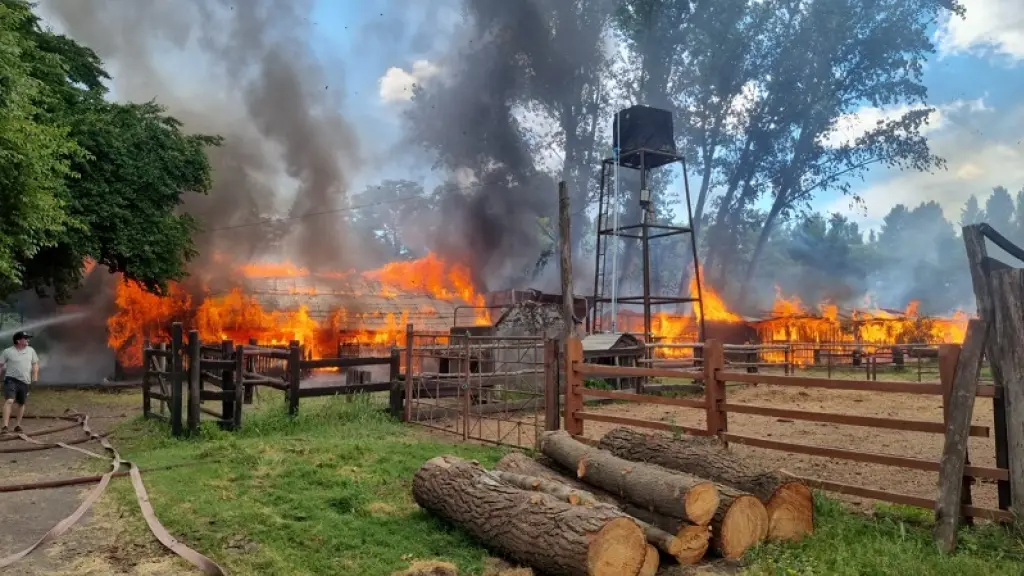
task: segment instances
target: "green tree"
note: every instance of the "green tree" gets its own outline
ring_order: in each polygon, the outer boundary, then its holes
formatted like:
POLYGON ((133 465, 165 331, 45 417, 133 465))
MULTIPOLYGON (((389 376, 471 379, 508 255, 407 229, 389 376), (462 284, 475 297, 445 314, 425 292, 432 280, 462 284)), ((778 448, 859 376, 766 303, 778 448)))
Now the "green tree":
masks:
POLYGON ((960 213, 960 218, 959 222, 960 226, 967 226, 973 224, 982 222, 985 218, 984 211, 981 210, 977 197, 972 194, 966 202, 960 213))
POLYGON ((5 136, 22 133, 22 146, 40 151, 38 155, 24 153, 0 154, 0 172, 5 173, 0 201, 3 212, 4 241, 13 246, 6 267, 0 250, 0 273, 5 293, 28 287, 62 301, 81 282, 82 262, 88 259, 160 293, 168 281, 184 278, 186 264, 197 254, 192 237, 197 230, 197 220, 179 211, 183 193, 207 193, 211 185, 211 170, 205 148, 221 144, 218 136, 185 134, 181 124, 156 103, 109 103, 103 81, 109 77, 93 50, 42 28, 29 3, 19 0, 1 0, 0 8, 3 24, 0 76, 14 77, 12 97, 0 96, 0 116, 17 119, 0 131, 5 136), (47 164, 30 164, 30 159, 46 157, 47 164))

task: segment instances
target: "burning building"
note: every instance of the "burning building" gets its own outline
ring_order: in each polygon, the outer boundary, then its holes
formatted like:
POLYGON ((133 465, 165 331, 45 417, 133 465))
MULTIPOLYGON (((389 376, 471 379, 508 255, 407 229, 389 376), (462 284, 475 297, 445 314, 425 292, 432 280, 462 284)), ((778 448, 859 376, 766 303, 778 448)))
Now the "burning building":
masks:
POLYGON ((284 344, 297 339, 310 357, 331 357, 346 349, 384 349, 404 344, 407 324, 422 332, 447 332, 458 321, 461 326, 491 325, 483 295, 476 290, 467 267, 446 263, 431 253, 419 260, 392 262, 376 270, 318 273, 287 263, 251 263, 234 267, 233 286, 221 292, 188 288, 180 284, 171 284, 167 294, 159 297, 130 282, 119 282, 115 298, 116 310, 108 321, 109 344, 124 366, 140 366, 142 340, 165 341, 170 323, 178 320, 197 330, 204 341, 232 340, 239 343, 254 339, 265 345, 284 344))

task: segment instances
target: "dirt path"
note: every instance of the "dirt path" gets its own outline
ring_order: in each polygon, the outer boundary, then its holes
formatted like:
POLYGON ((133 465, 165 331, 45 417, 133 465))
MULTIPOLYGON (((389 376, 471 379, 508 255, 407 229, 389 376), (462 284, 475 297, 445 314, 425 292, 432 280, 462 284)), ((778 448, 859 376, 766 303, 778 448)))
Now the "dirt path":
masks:
MULTIPOLYGON (((0 556, 12 554, 31 545, 77 508, 94 485, 6 493, 0 496, 0 556)), ((94 516, 91 512, 58 539, 41 547, 25 558, 3 571, 6 576, 23 576, 68 572, 81 558, 105 551, 110 541, 109 535, 95 529, 94 516)), ((67 449, 55 448, 41 451, 17 453, 0 453, 0 484, 7 485, 73 477, 95 473, 95 468, 88 465, 89 457, 67 449)), ((95 395, 91 397, 74 393, 55 393, 40 391, 30 398, 28 414, 61 414, 67 407, 90 415, 90 427, 98 433, 110 432, 120 419, 133 416, 131 395, 95 395)), ((27 419, 22 423, 27 434, 59 425, 59 421, 27 419)), ((68 441, 82 438, 82 430, 75 428, 39 438, 48 441, 68 441)), ((31 446, 21 440, 4 438, 0 443, 0 451, 31 446)), ((104 452, 97 442, 89 442, 80 446, 98 453, 104 452)), ((80 567, 75 567, 73 573, 83 573, 80 567)))

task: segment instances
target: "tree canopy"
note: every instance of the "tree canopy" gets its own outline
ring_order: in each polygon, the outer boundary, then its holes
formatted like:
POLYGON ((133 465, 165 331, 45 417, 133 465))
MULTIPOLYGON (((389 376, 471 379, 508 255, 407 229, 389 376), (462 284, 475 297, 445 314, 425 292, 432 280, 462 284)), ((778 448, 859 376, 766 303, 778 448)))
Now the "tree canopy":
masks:
POLYGON ((199 227, 193 217, 177 212, 184 193, 207 193, 211 186, 211 168, 205 150, 220 143, 220 137, 185 133, 180 123, 155 102, 120 103, 108 101, 104 81, 110 78, 93 50, 43 27, 27 1, 0 0, 0 289, 5 295, 28 287, 62 301, 81 281, 84 261, 90 260, 158 292, 164 289, 167 281, 184 278, 186 264, 197 254, 192 237, 199 227))

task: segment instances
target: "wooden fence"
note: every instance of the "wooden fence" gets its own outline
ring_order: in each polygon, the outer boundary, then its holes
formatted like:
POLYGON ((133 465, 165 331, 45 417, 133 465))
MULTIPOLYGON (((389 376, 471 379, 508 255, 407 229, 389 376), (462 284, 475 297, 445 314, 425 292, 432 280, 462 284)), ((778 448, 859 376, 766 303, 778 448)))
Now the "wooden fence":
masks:
POLYGON ((173 435, 196 434, 205 415, 227 431, 241 428, 243 405, 252 404, 254 388, 264 387, 283 392, 290 416, 297 416, 301 398, 390 391, 389 410, 401 417, 403 388, 394 384, 401 381, 399 349, 393 349, 388 357, 357 357, 305 359, 301 344, 294 340, 287 346, 262 346, 254 340, 245 345, 228 341, 207 345, 201 342, 198 331, 190 331, 186 341, 181 323, 173 323, 170 343, 144 344, 143 411, 145 417, 169 422, 173 435), (316 370, 345 370, 346 380, 313 385, 308 380, 316 370), (389 366, 388 381, 367 382, 366 372, 350 369, 370 366, 389 366), (206 402, 216 403, 214 409, 206 402), (160 404, 154 411, 154 401, 160 404))
MULTIPOLYGON (((593 443, 583 436, 585 423, 589 421, 631 426, 667 432, 719 437, 723 442, 799 454, 848 460, 939 473, 940 461, 787 442, 730 432, 728 424, 729 414, 743 414, 894 430, 947 434, 947 423, 808 411, 729 402, 725 384, 758 384, 830 390, 847 390, 929 395, 941 398, 948 421, 951 391, 961 351, 960 345, 943 345, 939 358, 941 381, 934 383, 874 380, 843 380, 748 372, 725 364, 726 349, 721 342, 710 340, 703 344, 703 359, 699 368, 621 367, 584 363, 580 340, 573 338, 568 341, 563 361, 567 382, 564 404, 564 429, 579 439, 593 443), (585 397, 701 410, 706 413, 706 427, 698 428, 589 411, 584 403, 585 397), (679 398, 586 388, 585 380, 620 377, 690 379, 703 382, 702 397, 679 398)), ((995 468, 968 465, 964 468, 961 513, 966 517, 1004 521, 1011 518, 1008 486, 1009 474, 1005 464, 995 468), (994 480, 999 484, 999 510, 974 506, 970 499, 970 478, 994 480)), ((936 500, 821 479, 802 478, 812 487, 854 496, 925 508, 935 508, 936 500)), ((996 437, 997 462, 1005 462, 1006 434, 1005 422, 997 421, 995 429, 967 424, 966 433, 973 437, 996 437)), ((993 399, 998 410, 1003 402, 1002 388, 991 385, 976 385, 976 397, 993 399)))

